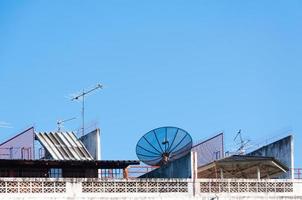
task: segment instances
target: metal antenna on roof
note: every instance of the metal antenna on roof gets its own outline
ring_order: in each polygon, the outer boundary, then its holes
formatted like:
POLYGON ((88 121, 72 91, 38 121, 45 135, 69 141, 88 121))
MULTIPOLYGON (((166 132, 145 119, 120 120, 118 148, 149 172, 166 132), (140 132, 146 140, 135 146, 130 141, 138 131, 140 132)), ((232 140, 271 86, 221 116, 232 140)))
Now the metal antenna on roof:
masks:
POLYGON ((238 136, 239 136, 241 144, 243 142, 241 133, 241 129, 239 129, 234 139, 234 142, 236 140, 238 136))
POLYGON ((63 120, 58 120, 57 123, 58 132, 60 132, 62 127, 64 126, 62 125, 66 122, 76 119, 76 117, 72 117, 74 118, 71 118, 63 120))
POLYGON ((247 146, 250 141, 251 140, 243 140, 241 132, 241 129, 239 129, 234 139, 235 142, 238 136, 239 136, 240 141, 239 145, 240 144, 239 148, 237 149, 237 153, 239 153, 239 155, 243 155, 245 151, 246 146, 247 146))
POLYGON ((101 89, 104 87, 100 84, 97 84, 96 87, 93 88, 87 91, 86 92, 83 88, 83 92, 77 96, 74 97, 70 100, 72 101, 82 99, 82 137, 84 134, 84 119, 85 103, 84 105, 85 95, 86 95, 94 91, 94 90, 101 89))

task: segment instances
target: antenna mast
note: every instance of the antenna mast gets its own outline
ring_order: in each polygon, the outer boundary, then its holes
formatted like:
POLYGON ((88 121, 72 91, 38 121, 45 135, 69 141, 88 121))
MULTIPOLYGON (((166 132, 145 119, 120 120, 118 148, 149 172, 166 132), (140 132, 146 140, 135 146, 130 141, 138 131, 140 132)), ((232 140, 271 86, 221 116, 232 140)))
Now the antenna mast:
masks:
POLYGON ((248 144, 250 141, 251 140, 243 140, 241 130, 240 128, 239 131, 238 130, 236 137, 235 135, 234 141, 236 141, 236 140, 239 135, 240 142, 240 146, 237 151, 238 154, 239 152, 239 155, 243 155, 245 153, 245 149, 248 144))
POLYGON ((102 89, 104 87, 100 84, 97 84, 97 86, 87 91, 86 91, 83 89, 82 93, 77 96, 74 97, 70 100, 72 101, 82 99, 82 137, 84 134, 84 122, 85 112, 84 114, 85 108, 85 102, 84 104, 85 99, 85 95, 86 95, 98 89, 102 89))
POLYGON ((62 125, 66 122, 76 119, 76 117, 72 117, 74 118, 71 118, 63 120, 58 120, 57 123, 58 132, 60 132, 62 127, 64 126, 62 125))

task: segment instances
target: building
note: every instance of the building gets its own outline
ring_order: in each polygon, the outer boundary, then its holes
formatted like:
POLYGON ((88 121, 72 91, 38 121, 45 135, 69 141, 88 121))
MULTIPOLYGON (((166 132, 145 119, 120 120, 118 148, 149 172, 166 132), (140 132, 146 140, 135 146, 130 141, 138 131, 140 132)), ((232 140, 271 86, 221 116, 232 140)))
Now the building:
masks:
MULTIPOLYGON (((55 200, 60 199, 64 200, 75 199, 83 200, 106 199, 114 200, 118 199, 131 200, 147 199, 152 200, 181 199, 188 200, 195 199, 210 200, 251 199, 262 200, 266 199, 283 200, 302 199, 302 181, 293 178, 289 179, 280 178, 279 174, 286 173, 289 169, 286 165, 274 157, 254 155, 234 156, 215 159, 198 166, 197 153, 193 151, 174 161, 158 167, 140 177, 134 178, 128 175, 132 165, 138 165, 140 161, 134 160, 97 160, 97 144, 93 145, 93 140, 86 137, 84 143, 71 132, 34 132, 28 130, 3 143, 6 149, 15 149, 15 151, 7 151, 0 160, 0 196, 4 199, 34 199, 55 200), (17 147, 8 144, 15 144, 17 140, 22 141, 23 134, 32 137, 33 143, 40 142, 38 148, 43 150, 38 150, 39 158, 35 159, 33 151, 29 151, 31 156, 22 155, 22 145, 17 147)), ((29 139, 24 146, 34 149, 29 139)), ((93 138, 98 137, 94 134, 93 138)))

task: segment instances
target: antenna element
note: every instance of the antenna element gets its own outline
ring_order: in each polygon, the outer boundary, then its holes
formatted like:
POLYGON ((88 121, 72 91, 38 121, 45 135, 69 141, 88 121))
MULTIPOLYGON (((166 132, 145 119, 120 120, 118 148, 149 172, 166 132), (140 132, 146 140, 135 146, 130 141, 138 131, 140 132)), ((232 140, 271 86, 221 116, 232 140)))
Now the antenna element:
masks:
POLYGON ((239 146, 240 145, 236 152, 236 154, 243 155, 245 153, 246 147, 247 147, 249 142, 251 141, 249 140, 243 140, 242 136, 241 129, 239 129, 234 139, 235 142, 239 135, 240 144, 239 142, 239 146))
POLYGON ((82 94, 81 92, 79 95, 72 98, 71 101, 82 99, 82 137, 84 134, 84 122, 85 112, 84 114, 85 108, 85 102, 84 104, 85 99, 85 95, 86 95, 98 89, 102 89, 104 87, 100 84, 97 84, 95 87, 87 91, 86 92, 83 88, 82 94))
POLYGON ((58 132, 60 132, 62 128, 64 123, 72 120, 76 119, 76 117, 72 117, 74 118, 71 118, 63 120, 58 120, 57 123, 58 132))

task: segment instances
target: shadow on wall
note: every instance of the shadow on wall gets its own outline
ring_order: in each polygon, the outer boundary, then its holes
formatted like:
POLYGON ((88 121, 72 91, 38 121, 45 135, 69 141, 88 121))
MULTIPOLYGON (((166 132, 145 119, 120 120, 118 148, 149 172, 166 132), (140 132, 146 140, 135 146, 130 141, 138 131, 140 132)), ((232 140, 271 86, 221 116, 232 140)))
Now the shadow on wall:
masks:
POLYGON ((293 178, 293 171, 292 171, 294 167, 293 152, 293 137, 294 136, 290 135, 286 137, 272 143, 264 146, 254 151, 247 154, 247 155, 258 156, 264 156, 273 157, 281 162, 289 168, 290 170, 283 175, 277 178, 283 178, 288 179, 293 178))
POLYGON ((100 129, 97 128, 97 129, 79 138, 81 139, 78 139, 82 142, 88 151, 95 160, 101 160, 101 150, 100 133, 100 129))
POLYGON ((188 153, 188 154, 180 158, 158 168, 139 177, 140 178, 191 178, 191 152, 188 153))

